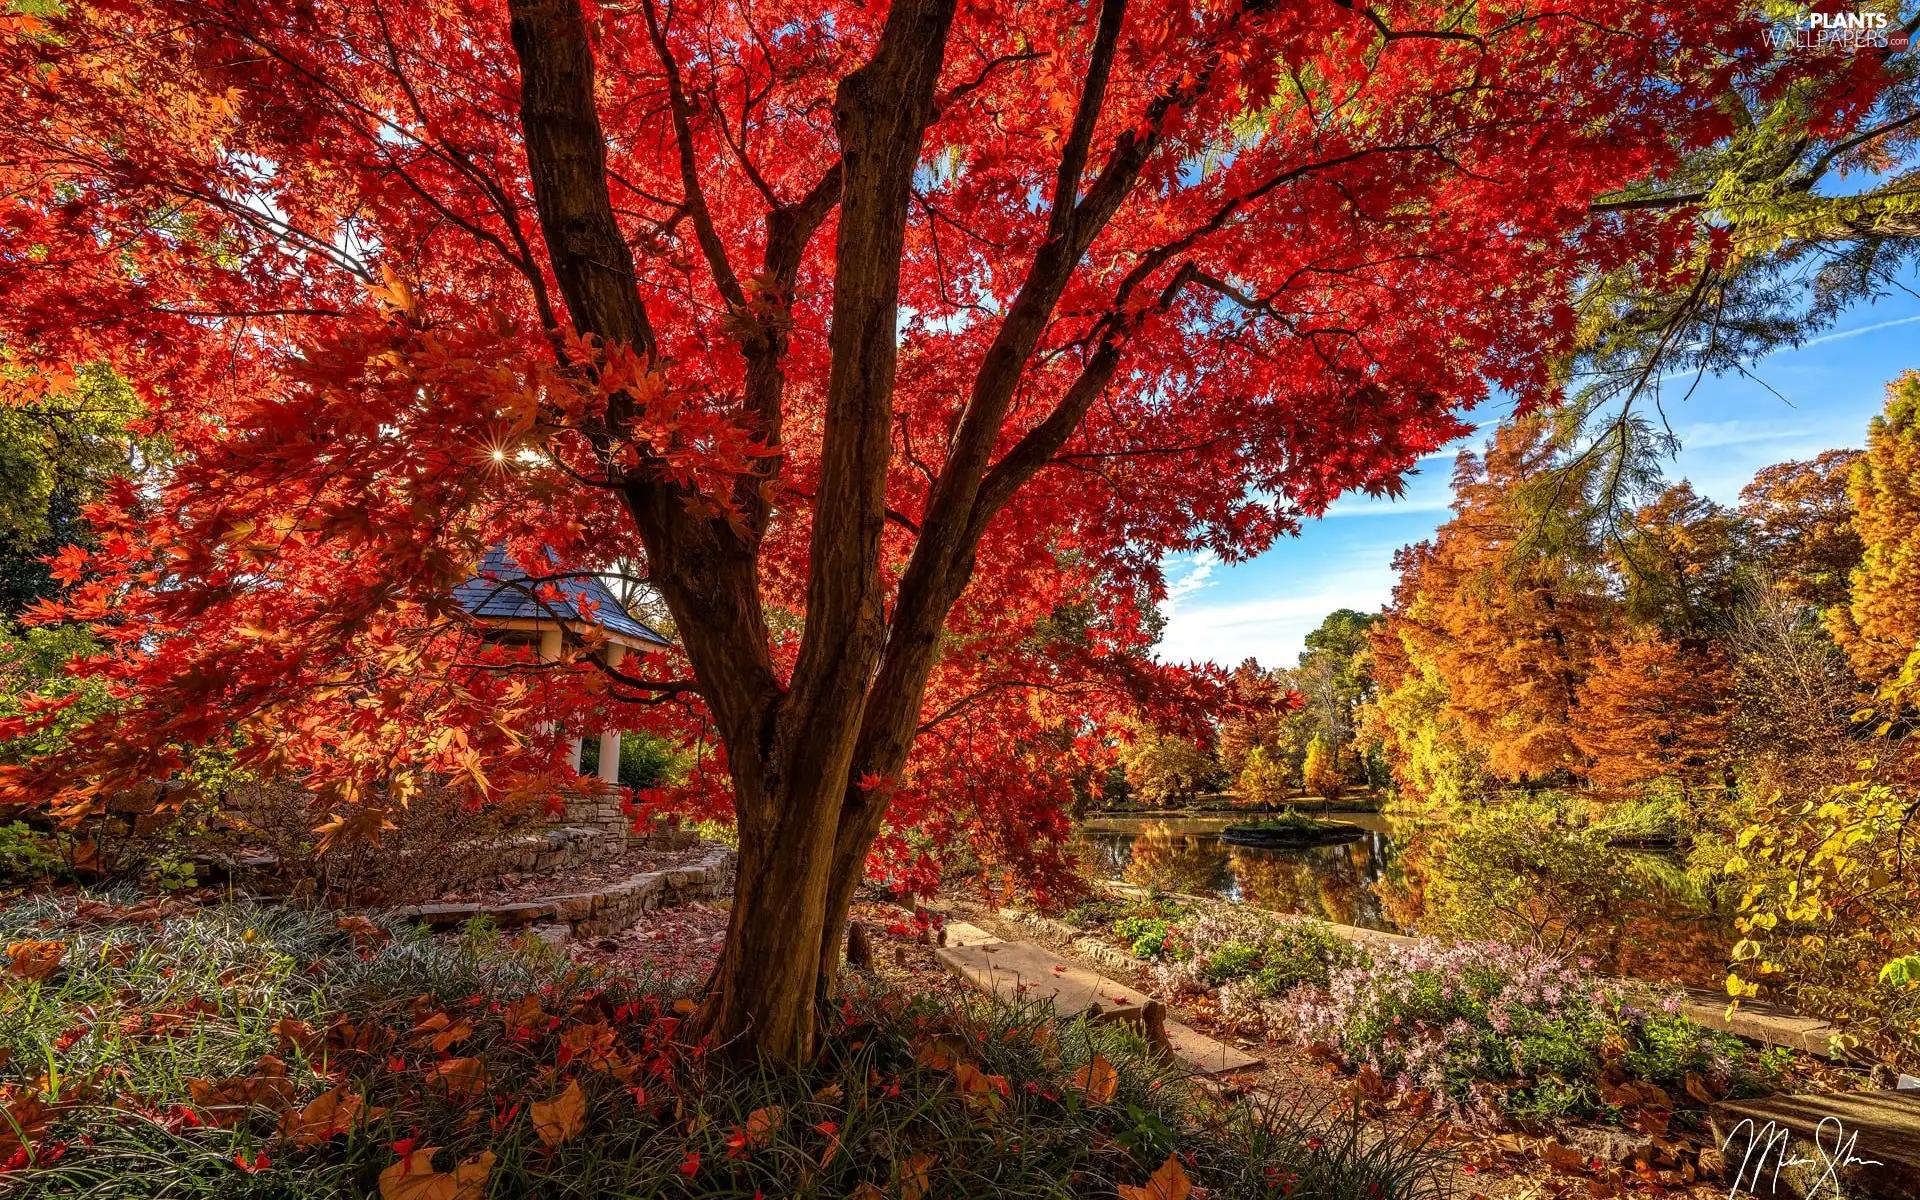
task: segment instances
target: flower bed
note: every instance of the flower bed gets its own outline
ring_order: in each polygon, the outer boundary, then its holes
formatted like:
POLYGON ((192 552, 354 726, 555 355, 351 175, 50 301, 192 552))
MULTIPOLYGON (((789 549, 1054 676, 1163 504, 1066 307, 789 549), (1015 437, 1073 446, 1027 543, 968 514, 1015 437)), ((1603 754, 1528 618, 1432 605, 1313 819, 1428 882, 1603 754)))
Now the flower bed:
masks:
POLYGON ((1494 941, 1355 944, 1318 921, 1285 918, 1231 904, 1175 904, 1163 898, 1085 905, 1078 915, 1144 961, 1168 997, 1209 997, 1237 1027, 1304 1043, 1345 1071, 1366 1073, 1386 1090, 1435 1104, 1476 1123, 1583 1121, 1642 1123, 1642 1113, 1676 1114, 1693 1124, 1712 1101, 1775 1091, 1794 1055, 1786 1050, 1756 1050, 1734 1036, 1703 1027, 1677 1011, 1678 1000, 1638 1007, 1584 962, 1568 962, 1527 947, 1494 941))
POLYGON ((1522 1119, 1593 1118, 1617 1120, 1632 1107, 1694 1112, 1723 1097, 1765 1094, 1777 1086, 1789 1054, 1781 1051, 1754 1051, 1734 1036, 1707 1029, 1676 1012, 1677 1002, 1645 1010, 1628 1003, 1618 989, 1583 968, 1526 948, 1498 942, 1468 942, 1446 947, 1424 941, 1407 947, 1376 950, 1370 962, 1333 970, 1327 988, 1302 990, 1284 1009, 1297 1037, 1335 1049, 1348 1067, 1368 1067, 1400 1090, 1425 1090, 1464 1114, 1522 1119))

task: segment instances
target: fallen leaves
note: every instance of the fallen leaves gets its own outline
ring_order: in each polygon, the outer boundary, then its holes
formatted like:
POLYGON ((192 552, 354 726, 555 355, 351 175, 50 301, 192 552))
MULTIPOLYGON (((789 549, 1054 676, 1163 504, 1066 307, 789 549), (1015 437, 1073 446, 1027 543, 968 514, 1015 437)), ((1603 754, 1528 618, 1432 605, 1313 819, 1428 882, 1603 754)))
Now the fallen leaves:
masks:
POLYGON ((956 1038, 949 1035, 941 1035, 919 1042, 913 1050, 915 1061, 932 1070, 941 1071, 951 1070, 956 1063, 963 1061, 968 1051, 966 1046, 956 1038))
POLYGON ((379 1180, 381 1200, 481 1200, 495 1159, 493 1152, 485 1151, 460 1163, 450 1172, 436 1172, 431 1162, 438 1148, 424 1147, 411 1150, 381 1173, 379 1180))
POLYGON ((553 1148, 560 1146, 579 1134, 586 1124, 586 1099, 577 1080, 572 1080, 560 1094, 547 1101, 536 1101, 530 1105, 529 1114, 535 1133, 546 1146, 553 1148))
POLYGON ((383 1115, 385 1109, 366 1105, 363 1096, 350 1090, 343 1084, 324 1093, 299 1110, 290 1110, 282 1115, 280 1135, 299 1148, 310 1148, 319 1145, 383 1115))
POLYGON ((411 1031, 416 1040, 426 1045, 436 1054, 443 1053, 453 1045, 472 1037, 473 1027, 470 1021, 464 1018, 454 1020, 444 1011, 434 1013, 423 1020, 411 1031))
POLYGON ((57 1115, 57 1110, 37 1091, 10 1085, 0 1090, 0 1162, 6 1162, 27 1151, 37 1136, 46 1131, 57 1115))
POLYGON ((1089 1063, 1077 1069, 1072 1077, 1072 1085, 1084 1094, 1090 1104, 1106 1104, 1112 1100, 1118 1088, 1119 1078, 1117 1070, 1105 1057, 1096 1055, 1089 1063))
POLYGON ((7 974, 29 981, 41 981, 47 979, 59 968, 67 949, 67 944, 59 941, 25 940, 9 944, 7 948, 8 962, 7 974))
POLYGON ((293 1087, 284 1062, 274 1055, 264 1055, 252 1075, 217 1079, 188 1079, 187 1083, 190 1097, 205 1124, 223 1128, 238 1125, 247 1119, 255 1108, 265 1108, 277 1112, 289 1108, 294 1101, 293 1087))
POLYGON ((182 901, 155 897, 142 900, 134 905, 123 907, 110 903, 82 898, 77 904, 70 924, 80 927, 99 927, 114 924, 149 924, 157 926, 170 917, 195 911, 195 905, 182 901))
POLYGON ((269 1027, 269 1032, 275 1035, 283 1052, 296 1051, 304 1057, 311 1058, 326 1036, 297 1018, 283 1016, 269 1027))
POLYGON ((976 1112, 993 1113, 1003 1109, 1010 1094, 1009 1082, 1005 1076, 984 1073, 971 1064, 962 1062, 953 1067, 954 1078, 968 1107, 976 1112))
POLYGON ((1171 1153, 1144 1185, 1137 1186, 1124 1184, 1116 1186, 1121 1200, 1186 1200, 1193 1190, 1192 1185, 1177 1155, 1171 1153))
POLYGON ((430 1064, 427 1068, 426 1082, 429 1088, 443 1093, 450 1099, 473 1098, 485 1092, 489 1075, 482 1060, 473 1056, 446 1060, 430 1064))
POLYGON ((352 915, 336 920, 336 927, 342 931, 348 933, 356 945, 380 945, 391 939, 391 935, 368 918, 358 915, 352 915))
POLYGON ((934 1155, 922 1152, 896 1162, 894 1186, 901 1200, 924 1200, 930 1189, 932 1168, 935 1162, 934 1155))

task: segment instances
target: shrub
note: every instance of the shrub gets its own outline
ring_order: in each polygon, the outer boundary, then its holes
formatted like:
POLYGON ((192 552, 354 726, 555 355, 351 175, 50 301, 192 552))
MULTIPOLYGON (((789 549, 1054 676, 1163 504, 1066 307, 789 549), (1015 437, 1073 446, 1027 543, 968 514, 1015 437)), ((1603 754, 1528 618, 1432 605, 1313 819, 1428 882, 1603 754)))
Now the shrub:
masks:
POLYGON ((1171 952, 1174 942, 1171 926, 1166 918, 1155 916, 1129 916, 1115 922, 1113 929, 1116 936, 1128 943, 1135 958, 1152 959, 1164 957, 1171 952))
POLYGON ((33 830, 23 822, 15 821, 0 827, 0 882, 19 883, 41 880, 65 871, 66 864, 48 837, 33 830))
POLYGON ((1202 973, 1207 982, 1215 985, 1250 974, 1258 968, 1262 959, 1262 949, 1259 945, 1236 941, 1217 948, 1208 954, 1202 973))
POLYGON ((1223 988, 1223 1003, 1237 1015, 1255 1015, 1261 1000, 1274 998, 1303 983, 1326 987, 1333 969, 1365 963, 1365 951, 1340 937, 1318 921, 1281 919, 1253 910, 1228 905, 1202 909, 1176 924, 1174 933, 1187 952, 1156 969, 1160 984, 1177 993, 1223 988))

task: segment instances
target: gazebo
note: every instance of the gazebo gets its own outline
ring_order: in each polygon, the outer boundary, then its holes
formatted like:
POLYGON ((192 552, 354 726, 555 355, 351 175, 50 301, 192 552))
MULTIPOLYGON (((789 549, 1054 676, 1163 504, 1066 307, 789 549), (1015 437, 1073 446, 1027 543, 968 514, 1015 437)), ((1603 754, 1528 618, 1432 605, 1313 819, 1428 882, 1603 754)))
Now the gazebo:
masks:
MULTIPOLYGON (((619 667, 627 653, 655 654, 673 646, 673 642, 633 616, 599 577, 589 574, 552 579, 531 577, 500 545, 485 554, 477 574, 452 590, 456 602, 489 629, 488 638, 500 643, 534 645, 542 662, 557 661, 570 634, 577 641, 594 628, 605 641, 608 666, 619 667), (551 598, 541 593, 550 585, 559 595, 551 598)), ((597 776, 610 785, 618 781, 621 734, 616 728, 600 734, 597 776)), ((570 739, 570 765, 578 772, 582 761, 583 737, 570 739)))

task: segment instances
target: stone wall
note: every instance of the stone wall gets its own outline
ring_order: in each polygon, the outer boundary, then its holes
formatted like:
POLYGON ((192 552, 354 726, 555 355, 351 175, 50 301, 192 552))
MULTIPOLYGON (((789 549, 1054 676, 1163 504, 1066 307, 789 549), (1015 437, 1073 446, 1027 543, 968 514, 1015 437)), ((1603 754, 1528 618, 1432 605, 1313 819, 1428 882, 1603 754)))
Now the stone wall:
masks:
POLYGON ((736 867, 736 853, 726 846, 714 845, 698 859, 680 866, 637 874, 596 891, 564 894, 504 905, 473 903, 415 905, 395 910, 395 916, 440 927, 458 925, 479 916, 488 916, 507 927, 557 923, 581 937, 601 937, 628 927, 646 912, 699 899, 714 899, 730 894, 736 867))
POLYGON ((450 877, 444 864, 439 867, 440 878, 451 878, 447 891, 483 879, 507 873, 547 874, 617 856, 627 850, 672 851, 693 847, 700 839, 690 831, 657 821, 644 831, 634 831, 625 817, 617 829, 569 824, 559 827, 480 843, 456 844, 443 852, 460 863, 450 877))

